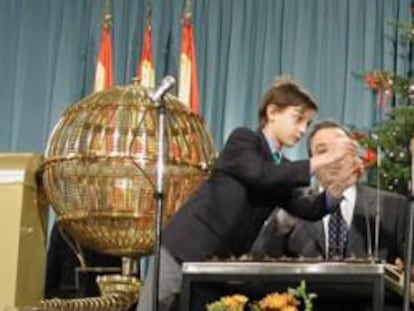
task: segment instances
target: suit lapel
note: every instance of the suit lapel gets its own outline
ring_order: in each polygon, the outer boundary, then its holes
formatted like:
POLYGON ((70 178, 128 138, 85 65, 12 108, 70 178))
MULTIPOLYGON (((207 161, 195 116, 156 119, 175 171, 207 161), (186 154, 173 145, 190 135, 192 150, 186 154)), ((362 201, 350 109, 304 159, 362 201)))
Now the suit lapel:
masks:
POLYGON ((374 209, 375 205, 375 197, 373 197, 364 192, 361 187, 357 187, 357 192, 355 205, 354 214, 349 234, 347 249, 347 255, 354 257, 367 257, 367 249, 368 243, 367 238, 367 231, 370 227, 367 227, 367 221, 370 222, 371 214, 374 209))
MULTIPOLYGON (((270 148, 266 138, 261 129, 260 128, 256 130, 256 134, 257 134, 260 140, 261 148, 265 157, 265 159, 269 160, 273 162, 274 161, 272 153, 272 151, 270 148)), ((282 152, 280 163, 288 163, 291 161, 283 155, 283 153, 282 152)))
POLYGON ((273 161, 272 153, 265 136, 264 135, 261 129, 259 129, 261 128, 257 129, 256 133, 258 136, 260 140, 261 148, 266 159, 272 161, 273 161))
MULTIPOLYGON (((323 254, 324 257, 326 253, 325 236, 323 220, 319 221, 312 222, 308 221, 303 221, 303 225, 309 234, 310 235, 305 236, 306 241, 303 241, 304 245, 303 250, 303 255, 312 257, 316 254, 323 254), (315 250, 314 248, 318 248, 315 250)), ((305 193, 307 195, 314 195, 319 193, 317 187, 309 187, 305 193)))
POLYGON ((309 223, 311 233, 312 234, 310 235, 315 237, 315 242, 320 252, 324 257, 326 253, 325 236, 323 221, 321 220, 319 221, 309 223))

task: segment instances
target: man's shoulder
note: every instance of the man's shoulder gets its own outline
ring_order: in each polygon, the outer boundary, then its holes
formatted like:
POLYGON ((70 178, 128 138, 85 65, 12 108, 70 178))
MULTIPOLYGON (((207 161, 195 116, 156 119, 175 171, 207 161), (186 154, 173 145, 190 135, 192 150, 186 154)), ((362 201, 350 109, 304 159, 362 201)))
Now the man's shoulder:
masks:
POLYGON ((398 200, 404 201, 408 199, 407 198, 401 194, 394 192, 388 191, 383 189, 379 189, 375 187, 364 184, 358 184, 356 188, 359 195, 363 194, 375 197, 379 196, 381 199, 398 200))

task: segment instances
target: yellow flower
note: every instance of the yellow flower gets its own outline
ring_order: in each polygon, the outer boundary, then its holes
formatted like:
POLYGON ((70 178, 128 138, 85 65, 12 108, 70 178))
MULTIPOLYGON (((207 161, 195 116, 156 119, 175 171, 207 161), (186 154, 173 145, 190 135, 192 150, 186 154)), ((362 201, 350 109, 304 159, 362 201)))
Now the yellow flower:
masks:
POLYGON ((288 293, 272 293, 267 295, 261 300, 258 303, 261 310, 273 310, 277 311, 281 310, 286 311, 295 311, 297 310, 296 306, 300 303, 294 298, 294 296, 288 293), (293 307, 293 309, 291 308, 285 309, 288 307, 293 307))
POLYGON ((233 294, 235 295, 229 296, 223 298, 232 304, 245 304, 248 300, 248 298, 246 296, 238 294, 233 294))
POLYGON ((234 311, 243 310, 245 306, 249 299, 245 296, 237 294, 234 294, 236 295, 222 297, 220 300, 223 306, 229 310, 234 311))

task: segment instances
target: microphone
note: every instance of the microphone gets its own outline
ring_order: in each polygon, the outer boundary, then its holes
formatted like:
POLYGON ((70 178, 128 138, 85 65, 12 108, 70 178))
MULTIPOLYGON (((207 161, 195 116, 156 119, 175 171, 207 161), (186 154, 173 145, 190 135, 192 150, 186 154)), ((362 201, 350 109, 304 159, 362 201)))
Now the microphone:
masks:
POLYGON ((159 86, 154 91, 149 94, 150 100, 155 103, 159 101, 175 84, 177 80, 173 77, 169 75, 166 75, 162 80, 159 86))

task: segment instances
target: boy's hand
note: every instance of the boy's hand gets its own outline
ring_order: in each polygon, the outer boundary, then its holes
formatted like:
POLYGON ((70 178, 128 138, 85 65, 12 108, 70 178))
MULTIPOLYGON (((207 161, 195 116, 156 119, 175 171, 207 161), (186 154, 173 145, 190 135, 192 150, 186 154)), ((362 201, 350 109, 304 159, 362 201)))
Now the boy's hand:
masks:
POLYGON ((357 153, 358 145, 355 141, 349 138, 341 138, 334 141, 330 144, 329 149, 327 152, 320 155, 317 155, 311 158, 311 169, 312 173, 322 168, 332 165, 336 165, 341 166, 341 161, 348 157, 355 158, 357 157, 357 153))
POLYGON ((346 156, 340 163, 336 172, 334 181, 326 188, 334 198, 340 198, 343 196, 343 192, 348 188, 356 183, 361 176, 364 170, 363 161, 357 157, 346 156))

